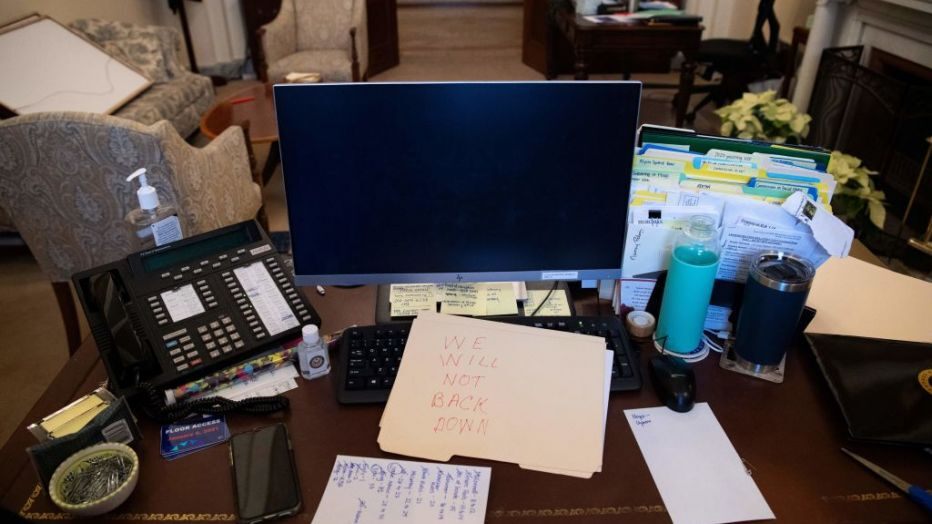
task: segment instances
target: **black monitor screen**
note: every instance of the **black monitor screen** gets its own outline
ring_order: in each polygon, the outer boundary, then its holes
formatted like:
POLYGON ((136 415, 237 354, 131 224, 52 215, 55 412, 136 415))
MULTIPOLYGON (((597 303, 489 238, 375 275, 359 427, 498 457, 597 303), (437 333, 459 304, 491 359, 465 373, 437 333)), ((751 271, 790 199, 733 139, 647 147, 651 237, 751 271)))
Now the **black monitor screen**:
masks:
POLYGON ((619 278, 641 86, 636 82, 528 82, 524 83, 442 83, 277 85, 275 92, 283 170, 297 282, 301 285, 366 283, 619 278))

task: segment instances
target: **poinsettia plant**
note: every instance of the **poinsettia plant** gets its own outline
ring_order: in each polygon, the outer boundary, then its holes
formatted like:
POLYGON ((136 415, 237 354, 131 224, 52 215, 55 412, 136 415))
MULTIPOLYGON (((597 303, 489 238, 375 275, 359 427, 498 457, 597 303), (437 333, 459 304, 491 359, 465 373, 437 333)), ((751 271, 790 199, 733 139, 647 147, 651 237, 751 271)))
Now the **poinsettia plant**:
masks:
POLYGON ((876 190, 872 177, 878 173, 863 166, 860 159, 851 155, 847 155, 839 151, 833 151, 827 170, 832 175, 838 184, 831 202, 833 213, 849 223, 855 222, 859 217, 865 214, 876 227, 882 230, 886 217, 886 210, 884 206, 885 196, 883 191, 876 190))
POLYGON ((769 90, 761 93, 744 93, 742 97, 731 104, 718 109, 714 112, 721 118, 722 123, 720 131, 720 135, 748 139, 759 139, 779 143, 799 144, 808 133, 811 116, 801 112, 788 99, 778 98, 775 91, 769 90))

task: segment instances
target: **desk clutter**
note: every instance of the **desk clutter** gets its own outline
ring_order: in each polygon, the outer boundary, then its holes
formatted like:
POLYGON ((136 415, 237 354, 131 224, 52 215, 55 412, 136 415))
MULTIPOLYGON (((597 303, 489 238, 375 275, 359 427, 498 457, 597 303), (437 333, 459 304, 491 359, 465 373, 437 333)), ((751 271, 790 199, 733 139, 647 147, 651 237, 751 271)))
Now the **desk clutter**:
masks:
MULTIPOLYGON (((453 521, 477 523, 502 515, 523 518, 533 511, 491 508, 507 490, 527 489, 529 501, 576 489, 574 504, 611 504, 600 516, 640 512, 622 501, 618 478, 650 474, 663 505, 645 481, 633 487, 648 493, 650 513, 664 513, 676 524, 775 519, 787 497, 772 485, 787 474, 783 448, 765 449, 787 435, 790 446, 802 442, 800 433, 766 434, 769 412, 754 413, 755 403, 789 388, 720 371, 724 369, 779 383, 785 375, 787 350, 804 330, 817 362, 839 405, 854 440, 929 446, 929 355, 932 288, 846 258, 853 240, 851 231, 830 213, 835 180, 825 172, 828 156, 823 150, 698 135, 689 131, 644 126, 623 164, 631 167, 631 187, 600 219, 618 226, 587 237, 585 256, 608 244, 607 255, 580 262, 581 271, 565 270, 577 253, 548 237, 536 245, 535 256, 558 255, 539 271, 488 257, 478 272, 446 273, 444 260, 459 264, 465 249, 427 265, 405 266, 410 250, 376 250, 381 257, 335 257, 339 242, 310 244, 293 229, 295 273, 289 269, 261 227, 250 221, 169 243, 73 276, 109 382, 28 427, 39 442, 27 450, 46 493, 66 512, 96 514, 149 499, 131 494, 152 470, 164 489, 188 489, 192 484, 165 482, 175 472, 233 488, 208 502, 222 506, 211 518, 249 523, 292 516, 314 524, 453 521), (563 281, 618 277, 612 314, 602 316, 602 301, 589 302, 563 281), (349 325, 372 312, 345 311, 376 302, 374 325, 349 325), (491 276, 535 282, 461 282, 491 276), (420 282, 438 280, 362 289, 351 283, 420 282), (863 281, 863 295, 845 292, 845 282, 863 281), (909 411, 892 421, 887 403, 909 411), (875 384, 890 392, 868 402, 875 384), (610 494, 609 502, 589 502, 597 492, 610 494), (700 360, 721 351, 719 366, 700 360), (646 373, 656 394, 641 391, 646 373), (382 257, 399 259, 382 271, 382 257), (327 314, 329 335, 315 306, 327 314), (820 312, 802 316, 806 304, 820 312), (761 433, 737 432, 741 424, 761 433)), ((472 88, 491 98, 496 87, 435 85, 436 91, 467 99, 472 88)), ((313 86, 289 85, 278 100, 304 103, 313 86)), ((518 259, 521 234, 496 245, 518 259)), ((309 219, 303 235, 322 235, 331 225, 309 219)), ((548 205, 533 224, 549 219, 556 205, 548 205)), ((533 517, 563 516, 556 510, 534 510, 533 517)), ((543 228, 571 222, 568 211, 543 228)), ((823 427, 816 437, 833 443, 834 435, 823 427)), ((593 227, 574 227, 564 233, 589 234, 593 227)), ((351 241, 372 248, 360 232, 351 241)), ((424 178, 412 194, 422 201, 424 178)), ((475 250, 481 235, 463 244, 475 250)))

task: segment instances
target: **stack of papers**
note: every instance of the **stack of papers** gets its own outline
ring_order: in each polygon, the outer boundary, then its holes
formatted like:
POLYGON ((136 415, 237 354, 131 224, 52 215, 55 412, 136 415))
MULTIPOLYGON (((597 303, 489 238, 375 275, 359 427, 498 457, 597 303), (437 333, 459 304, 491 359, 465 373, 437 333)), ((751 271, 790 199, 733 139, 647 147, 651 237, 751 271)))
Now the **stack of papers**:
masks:
POLYGON ((605 426, 613 355, 602 338, 423 312, 412 324, 403 359, 380 423, 379 445, 383 451, 445 462, 455 455, 518 463, 522 468, 587 478, 602 468, 605 426))
MULTIPOLYGON (((658 132, 650 129, 641 131, 642 146, 636 151, 629 202, 629 223, 626 234, 618 310, 625 306, 638 310, 645 309, 658 275, 667 269, 674 240, 693 214, 704 214, 714 216, 719 225, 721 260, 716 279, 741 283, 746 281, 751 261, 762 251, 775 250, 804 257, 818 267, 831 256, 847 256, 854 233, 831 213, 829 203, 836 187, 834 178, 825 172, 828 153, 806 149, 690 134, 686 132, 658 132)), ((728 312, 715 309, 707 316, 706 329, 727 329, 728 312)))

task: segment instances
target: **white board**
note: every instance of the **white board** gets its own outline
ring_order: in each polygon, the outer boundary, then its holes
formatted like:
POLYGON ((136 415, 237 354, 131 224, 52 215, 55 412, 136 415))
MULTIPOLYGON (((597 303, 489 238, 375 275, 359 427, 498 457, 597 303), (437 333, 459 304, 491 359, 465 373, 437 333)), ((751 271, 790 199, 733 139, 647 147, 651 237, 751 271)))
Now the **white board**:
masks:
POLYGON ((135 69, 107 54, 99 47, 50 18, 42 17, 31 23, 13 25, 0 34, 0 104, 18 114, 24 114, 49 111, 77 111, 109 114, 149 86, 151 82, 135 69))

